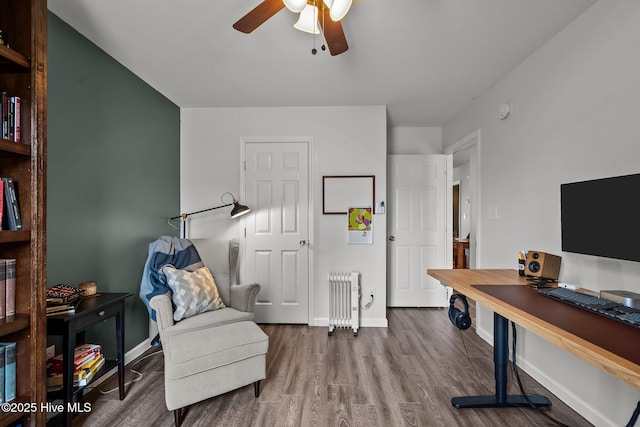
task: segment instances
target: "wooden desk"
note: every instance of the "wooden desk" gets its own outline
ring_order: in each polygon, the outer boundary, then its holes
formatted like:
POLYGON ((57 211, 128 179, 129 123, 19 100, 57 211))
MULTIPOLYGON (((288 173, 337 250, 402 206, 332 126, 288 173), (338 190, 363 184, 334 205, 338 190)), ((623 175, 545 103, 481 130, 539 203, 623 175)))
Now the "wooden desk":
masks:
MULTIPOLYGON (((500 347, 504 342, 498 343, 509 336, 505 324, 507 318, 608 373, 626 382, 636 388, 640 389, 640 354, 629 347, 640 341, 640 330, 559 302, 537 295, 534 289, 530 289, 525 278, 518 275, 517 270, 507 270, 474 269, 470 270, 429 270, 428 274, 442 283, 452 287, 456 292, 463 294, 494 311, 494 359, 499 356, 496 352, 509 351, 500 347), (579 324, 586 321, 593 322, 593 327, 574 328, 571 319, 580 316, 579 324), (520 285, 529 292, 523 292, 510 286, 500 287, 477 285, 520 285), (564 311, 563 316, 552 316, 559 311, 564 311), (499 329, 504 326, 505 331, 496 331, 496 323, 499 329), (550 309, 543 310, 544 306, 550 309), (626 338, 621 339, 620 334, 626 338)), ((498 381, 500 367, 496 366, 496 396, 500 393, 498 381)))
POLYGON ((127 293, 101 293, 100 295, 83 298, 73 314, 57 316, 47 318, 47 335, 61 335, 63 339, 63 397, 64 401, 63 422, 65 426, 71 426, 72 413, 68 411, 68 403, 74 402, 74 396, 82 397, 82 387, 74 389, 73 384, 74 352, 78 335, 82 337, 85 330, 91 326, 99 323, 111 317, 115 317, 116 359, 107 361, 98 376, 117 366, 118 370, 119 394, 120 401, 124 399, 124 300, 133 294, 127 293))

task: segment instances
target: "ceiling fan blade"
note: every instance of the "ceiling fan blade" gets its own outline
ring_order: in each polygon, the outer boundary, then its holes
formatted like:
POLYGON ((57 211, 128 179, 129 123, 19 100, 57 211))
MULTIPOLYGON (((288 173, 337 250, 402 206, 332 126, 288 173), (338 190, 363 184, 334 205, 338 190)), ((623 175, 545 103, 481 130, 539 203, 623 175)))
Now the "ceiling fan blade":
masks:
POLYGON ((233 28, 241 32, 249 34, 250 33, 261 25, 278 12, 285 7, 283 0, 265 0, 257 6, 235 23, 233 24, 233 28))
POLYGON ((330 18, 329 9, 323 7, 319 14, 318 20, 321 27, 331 55, 333 56, 338 55, 348 50, 348 46, 344 32, 341 23, 338 21, 334 21, 330 18))

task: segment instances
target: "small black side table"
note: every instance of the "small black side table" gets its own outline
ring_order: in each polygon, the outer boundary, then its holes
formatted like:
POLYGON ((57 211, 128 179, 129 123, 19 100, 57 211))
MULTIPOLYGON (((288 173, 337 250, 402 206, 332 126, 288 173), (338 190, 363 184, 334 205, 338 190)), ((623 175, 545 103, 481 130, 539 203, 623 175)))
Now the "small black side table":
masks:
POLYGON ((124 300, 132 293, 101 293, 95 296, 84 297, 73 314, 47 317, 47 335, 61 335, 63 339, 63 397, 64 401, 63 426, 71 426, 71 419, 73 414, 68 411, 68 404, 74 402, 74 396, 78 396, 81 400, 83 387, 79 387, 75 391, 73 386, 74 352, 78 335, 84 342, 84 331, 91 326, 99 323, 111 317, 115 317, 116 360, 107 360, 98 377, 117 365, 118 371, 119 395, 120 400, 124 400, 124 300))

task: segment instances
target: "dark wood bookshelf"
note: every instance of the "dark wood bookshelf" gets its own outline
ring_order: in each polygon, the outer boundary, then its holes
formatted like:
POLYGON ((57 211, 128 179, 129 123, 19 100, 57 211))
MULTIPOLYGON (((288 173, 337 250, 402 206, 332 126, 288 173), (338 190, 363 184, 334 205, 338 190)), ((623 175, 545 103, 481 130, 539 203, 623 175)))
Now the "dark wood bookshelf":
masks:
MULTIPOLYGON (((16 258, 16 315, 0 320, 0 341, 16 343, 16 401, 40 408, 46 401, 46 312, 46 132, 47 86, 47 0, 1 0, 0 5, 0 27, 5 44, 0 45, 0 91, 6 92, 7 96, 18 96, 21 100, 20 128, 21 142, 15 142, 0 138, 0 177, 11 177, 18 186, 18 196, 23 229, 15 231, 0 230, 0 258, 16 258)), ((46 412, 39 410, 27 413, 0 413, 0 427, 17 422, 26 427, 45 426, 46 412)))

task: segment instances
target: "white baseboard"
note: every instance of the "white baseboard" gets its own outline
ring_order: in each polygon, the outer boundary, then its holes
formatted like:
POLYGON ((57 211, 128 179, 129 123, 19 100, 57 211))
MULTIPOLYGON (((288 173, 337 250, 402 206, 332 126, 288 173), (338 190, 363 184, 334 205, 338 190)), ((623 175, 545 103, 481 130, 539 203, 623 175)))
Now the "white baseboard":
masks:
POLYGON ((524 371, 566 404, 595 426, 606 426, 615 427, 617 424, 596 408, 590 405, 561 383, 556 379, 551 378, 536 366, 529 362, 521 356, 517 356, 517 360, 518 368, 524 371))

